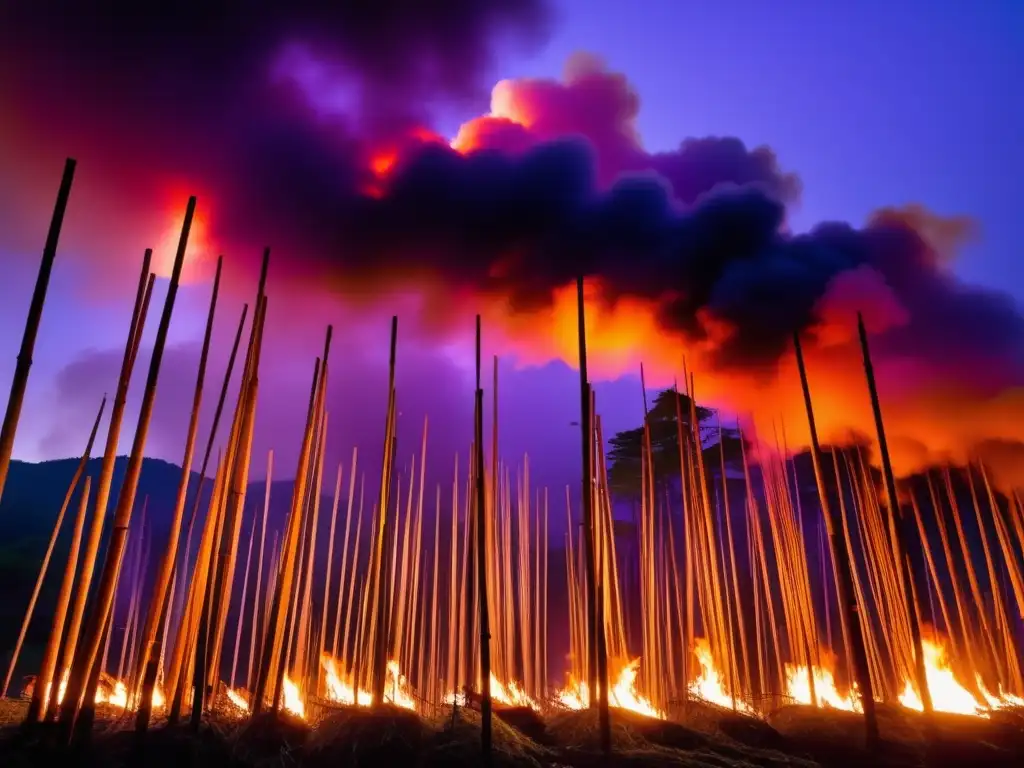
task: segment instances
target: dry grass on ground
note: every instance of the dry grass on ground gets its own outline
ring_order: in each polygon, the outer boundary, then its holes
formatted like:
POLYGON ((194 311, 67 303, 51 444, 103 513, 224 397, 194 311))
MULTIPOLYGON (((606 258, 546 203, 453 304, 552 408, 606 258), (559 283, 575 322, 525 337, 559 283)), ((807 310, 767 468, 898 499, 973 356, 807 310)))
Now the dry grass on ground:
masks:
MULTIPOLYGON (((879 712, 883 745, 878 753, 867 753, 863 745, 863 720, 854 714, 795 706, 781 708, 764 722, 710 705, 692 702, 671 721, 659 721, 621 710, 612 710, 613 756, 610 768, 794 768, 879 766, 883 768, 989 768, 1024 765, 1024 712, 997 712, 991 719, 938 715, 931 730, 919 714, 885 706, 879 712)), ((313 726, 292 717, 265 715, 245 721, 230 707, 218 708, 197 734, 186 725, 168 727, 158 720, 144 740, 136 739, 130 720, 117 711, 100 708, 90 749, 73 755, 77 765, 110 768, 330 768, 341 766, 380 768, 468 768, 480 764, 480 714, 463 708, 444 710, 430 720, 391 706, 372 710, 333 706, 310 713, 313 726)), ((503 768, 609 768, 601 754, 597 714, 590 712, 558 712, 543 718, 530 710, 496 709, 493 727, 494 766, 503 768)), ((45 764, 68 764, 69 756, 52 745, 52 728, 26 734, 20 727, 27 704, 19 701, 0 701, 0 766, 23 768, 45 764)))

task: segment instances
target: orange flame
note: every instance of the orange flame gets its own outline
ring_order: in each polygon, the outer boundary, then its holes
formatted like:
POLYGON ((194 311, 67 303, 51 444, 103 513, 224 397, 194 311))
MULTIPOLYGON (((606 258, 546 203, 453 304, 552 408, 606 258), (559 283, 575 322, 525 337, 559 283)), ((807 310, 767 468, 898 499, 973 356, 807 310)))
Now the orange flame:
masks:
MULTIPOLYGON (((936 640, 922 639, 925 661, 926 678, 935 711, 989 717, 991 710, 1008 707, 1017 707, 1024 706, 1024 699, 1013 695, 1001 692, 997 695, 993 695, 987 691, 979 677, 976 682, 981 698, 973 694, 958 682, 948 661, 945 647, 936 640)), ((907 708, 923 712, 923 704, 914 684, 908 680, 899 698, 900 703, 907 708)))
MULTIPOLYGON (((636 658, 622 668, 610 686, 609 705, 657 719, 666 719, 666 715, 653 706, 649 700, 638 692, 636 686, 640 660, 636 658)), ((589 685, 584 681, 571 680, 569 685, 557 694, 557 699, 564 707, 574 710, 586 709, 590 703, 589 685)))
MULTIPOLYGON (((329 701, 369 708, 373 703, 373 695, 368 691, 356 688, 352 681, 352 676, 343 672, 341 662, 326 653, 321 656, 321 665, 325 672, 326 697, 329 701)), ((407 678, 401 673, 398 661, 390 660, 387 665, 384 698, 385 702, 404 709, 417 710, 416 701, 409 688, 407 678)))

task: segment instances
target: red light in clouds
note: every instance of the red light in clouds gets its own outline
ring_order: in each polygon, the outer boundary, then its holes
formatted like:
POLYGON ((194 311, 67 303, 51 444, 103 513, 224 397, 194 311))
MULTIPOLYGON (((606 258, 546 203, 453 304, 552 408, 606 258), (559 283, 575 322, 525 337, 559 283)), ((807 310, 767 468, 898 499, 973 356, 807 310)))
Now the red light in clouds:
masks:
MULTIPOLYGON (((172 271, 181 232, 185 208, 190 193, 180 191, 170 195, 165 210, 164 221, 153 249, 151 268, 156 277, 169 278, 172 271)), ((212 245, 210 241, 209 211, 204 209, 204 198, 199 196, 196 213, 193 219, 186 250, 182 274, 182 281, 187 282, 200 271, 199 268, 212 252, 212 245)))
POLYGON ((404 153, 412 149, 427 143, 448 143, 440 135, 424 127, 417 126, 413 128, 399 138, 388 142, 376 147, 371 151, 367 164, 369 170, 375 178, 368 184, 364 190, 366 194, 376 197, 382 196, 384 192, 383 184, 392 173, 404 153))
POLYGON ((369 163, 371 171, 379 178, 384 178, 391 172, 398 160, 398 154, 397 150, 385 150, 376 152, 372 155, 369 163))

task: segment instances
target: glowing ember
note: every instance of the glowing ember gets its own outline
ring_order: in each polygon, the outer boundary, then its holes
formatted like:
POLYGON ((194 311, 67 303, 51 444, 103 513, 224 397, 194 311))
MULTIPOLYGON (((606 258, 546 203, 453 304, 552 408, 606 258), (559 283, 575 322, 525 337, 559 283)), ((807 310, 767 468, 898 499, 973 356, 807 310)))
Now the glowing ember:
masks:
POLYGON ((240 691, 230 688, 228 688, 226 692, 227 698, 230 703, 244 712, 249 712, 249 706, 247 696, 240 691))
MULTIPOLYGON (((648 700, 636 691, 636 680, 639 669, 639 659, 635 659, 622 669, 611 686, 609 702, 612 706, 659 719, 665 719, 665 714, 656 709, 648 700)), ((570 685, 558 693, 557 698, 562 705, 569 709, 580 710, 587 708, 590 702, 589 687, 585 681, 572 681, 570 685)))

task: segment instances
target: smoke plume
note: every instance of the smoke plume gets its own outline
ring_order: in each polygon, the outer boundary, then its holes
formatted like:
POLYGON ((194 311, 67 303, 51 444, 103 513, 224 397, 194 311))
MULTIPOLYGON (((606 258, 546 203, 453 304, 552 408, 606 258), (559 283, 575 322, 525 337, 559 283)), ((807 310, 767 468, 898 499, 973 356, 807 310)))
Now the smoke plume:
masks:
POLYGON ((549 16, 540 2, 465 2, 377 3, 354 15, 349 4, 292 3, 260 5, 180 3, 147 11, 110 1, 107 14, 78 2, 55 23, 25 3, 0 15, 0 64, 7 73, 16 59, 22 73, 0 84, 0 98, 19 107, 16 130, 52 145, 78 148, 136 201, 150 201, 173 180, 191 185, 207 202, 206 238, 227 253, 256 254, 263 242, 275 245, 278 290, 305 291, 325 285, 346 303, 416 307, 421 326, 442 337, 480 311, 508 348, 528 362, 575 358, 574 281, 586 277, 591 343, 596 375, 634 373, 642 361, 661 384, 681 375, 684 357, 698 391, 741 414, 755 413, 762 435, 781 420, 791 444, 807 439, 791 351, 794 332, 805 341, 819 421, 828 440, 872 430, 856 337, 855 312, 865 313, 895 450, 904 468, 938 457, 963 458, 978 445, 1013 440, 1024 409, 1024 319, 1008 295, 963 284, 949 268, 958 248, 973 232, 969 221, 942 218, 920 207, 881 209, 861 226, 829 221, 801 234, 789 231, 786 212, 802 195, 798 176, 782 168, 771 150, 728 137, 689 138, 669 152, 647 152, 635 125, 641 101, 626 79, 590 56, 572 59, 562 79, 504 80, 492 90, 490 113, 467 122, 451 141, 428 130, 432 104, 475 97, 493 40, 507 29, 538 40, 549 16))

